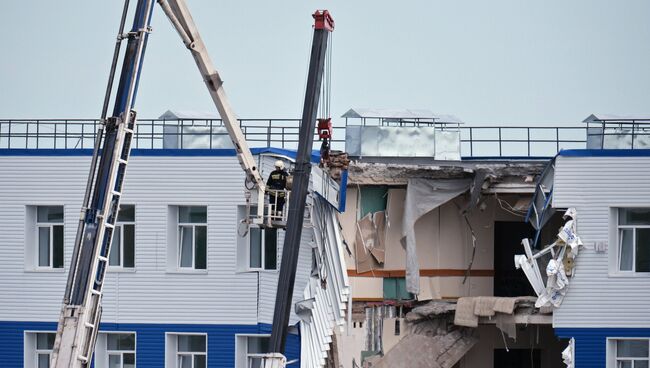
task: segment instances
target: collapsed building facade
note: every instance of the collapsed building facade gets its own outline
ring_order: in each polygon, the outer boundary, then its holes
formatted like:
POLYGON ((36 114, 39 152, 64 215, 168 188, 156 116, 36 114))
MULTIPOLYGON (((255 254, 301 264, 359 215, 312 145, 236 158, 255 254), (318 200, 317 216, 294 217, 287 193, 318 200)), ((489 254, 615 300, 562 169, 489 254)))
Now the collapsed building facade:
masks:
MULTIPOLYGON (((405 118, 403 112, 396 116, 384 113, 373 125, 367 121, 376 116, 354 110, 355 118, 360 119, 361 145, 374 143, 387 148, 388 155, 380 149, 372 152, 350 150, 350 141, 355 142, 348 127, 347 150, 353 156, 349 167, 346 211, 340 215, 344 238, 349 247, 347 262, 353 303, 346 327, 337 337, 342 366, 477 367, 498 367, 517 366, 554 367, 561 363, 561 352, 566 346, 553 335, 551 310, 536 309, 534 294, 524 273, 514 267, 514 255, 522 253, 521 238, 534 238, 534 228, 524 220, 534 193, 537 180, 546 165, 546 160, 499 157, 461 160, 459 130, 452 125, 459 120, 446 116, 429 121, 423 116, 405 118), (409 146, 409 150, 394 149, 401 145, 409 146), (428 141, 417 142, 429 133, 428 141)), ((542 240, 550 239, 555 234, 543 232, 542 240)))

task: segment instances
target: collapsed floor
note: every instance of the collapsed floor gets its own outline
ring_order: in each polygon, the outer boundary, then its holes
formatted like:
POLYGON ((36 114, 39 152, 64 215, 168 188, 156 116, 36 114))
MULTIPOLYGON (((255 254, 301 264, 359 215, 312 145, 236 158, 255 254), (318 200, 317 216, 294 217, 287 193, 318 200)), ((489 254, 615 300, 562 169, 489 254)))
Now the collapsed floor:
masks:
MULTIPOLYGON (((377 161, 351 162, 349 169, 346 212, 341 215, 342 233, 348 247, 347 265, 352 287, 353 309, 349 310, 348 323, 337 333, 330 360, 331 367, 562 367, 561 353, 567 343, 554 338, 550 308, 535 308, 535 293, 522 271, 515 268, 514 255, 524 252, 520 239, 534 237, 535 231, 524 219, 536 187, 536 183, 545 166, 544 162, 422 162, 408 165, 382 158, 377 161), (413 197, 413 188, 420 191, 419 197, 413 197)), ((562 225, 561 216, 554 216, 549 222, 551 231, 540 231, 538 240, 544 244, 556 237, 555 228, 562 225)))

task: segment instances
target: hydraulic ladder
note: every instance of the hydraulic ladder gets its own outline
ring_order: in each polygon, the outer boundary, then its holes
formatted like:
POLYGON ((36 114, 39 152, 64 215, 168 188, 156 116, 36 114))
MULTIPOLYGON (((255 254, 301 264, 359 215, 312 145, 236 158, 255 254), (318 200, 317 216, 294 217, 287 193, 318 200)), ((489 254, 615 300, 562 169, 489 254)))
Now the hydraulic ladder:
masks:
MULTIPOLYGON (((131 32, 123 33, 125 22, 129 7, 129 0, 125 0, 101 117, 104 126, 98 130, 74 247, 50 366, 54 368, 85 368, 90 367, 102 312, 101 307, 102 289, 123 187, 123 182, 130 154, 131 144, 136 126, 136 114, 133 108, 150 28, 154 0, 137 0, 131 32), (127 40, 112 117, 106 118, 122 40, 127 40)), ((214 102, 222 118, 235 147, 237 157, 246 175, 246 180, 254 185, 250 190, 257 190, 258 211, 252 223, 262 225, 264 221, 264 200, 265 184, 260 174, 223 89, 221 77, 213 66, 184 0, 157 0, 192 54, 214 102)))
POLYGON ((101 304, 102 290, 115 223, 118 214, 124 179, 136 123, 136 114, 133 107, 150 25, 153 0, 138 0, 132 30, 126 34, 122 34, 128 7, 128 0, 125 4, 114 54, 102 115, 103 127, 98 132, 76 238, 50 366, 57 368, 90 367, 101 316, 101 304), (128 39, 112 116, 106 118, 107 110, 121 44, 124 39, 128 39))

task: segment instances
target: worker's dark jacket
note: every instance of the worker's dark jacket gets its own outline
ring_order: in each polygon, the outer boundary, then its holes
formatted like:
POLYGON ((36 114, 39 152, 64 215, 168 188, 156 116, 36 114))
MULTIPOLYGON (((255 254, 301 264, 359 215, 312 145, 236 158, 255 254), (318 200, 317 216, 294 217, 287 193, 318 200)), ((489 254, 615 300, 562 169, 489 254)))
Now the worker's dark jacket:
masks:
POLYGON ((267 185, 268 189, 275 190, 283 190, 286 188, 286 184, 288 173, 284 170, 277 169, 272 171, 268 178, 266 185, 267 185))

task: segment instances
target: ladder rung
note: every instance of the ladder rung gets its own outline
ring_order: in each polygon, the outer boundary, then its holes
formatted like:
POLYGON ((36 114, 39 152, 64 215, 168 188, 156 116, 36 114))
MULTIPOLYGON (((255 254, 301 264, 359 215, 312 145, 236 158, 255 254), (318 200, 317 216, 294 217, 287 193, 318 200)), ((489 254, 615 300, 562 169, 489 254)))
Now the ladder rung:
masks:
POLYGON ((115 226, 114 225, 107 222, 107 223, 104 224, 107 228, 114 229, 115 226))
POLYGON ((128 133, 133 133, 133 130, 129 128, 127 128, 125 126, 124 131, 128 133))
POLYGON ((95 325, 91 323, 87 322, 85 322, 85 327, 93 329, 95 328, 95 325))
POLYGON ((125 164, 128 164, 128 161, 121 158, 119 158, 118 161, 119 163, 127 165, 125 164))
POLYGON ((98 256, 98 258, 100 261, 107 262, 108 260, 108 258, 104 256, 100 256, 102 255, 98 256))
POLYGON ((121 196, 121 192, 113 190, 111 193, 116 196, 121 196))
POLYGON ((99 297, 102 293, 101 292, 96 290, 94 289, 95 288, 91 289, 91 294, 98 295, 99 297))
POLYGON ((88 358, 84 356, 80 355, 78 356, 78 360, 79 360, 85 363, 89 362, 88 361, 88 358))

